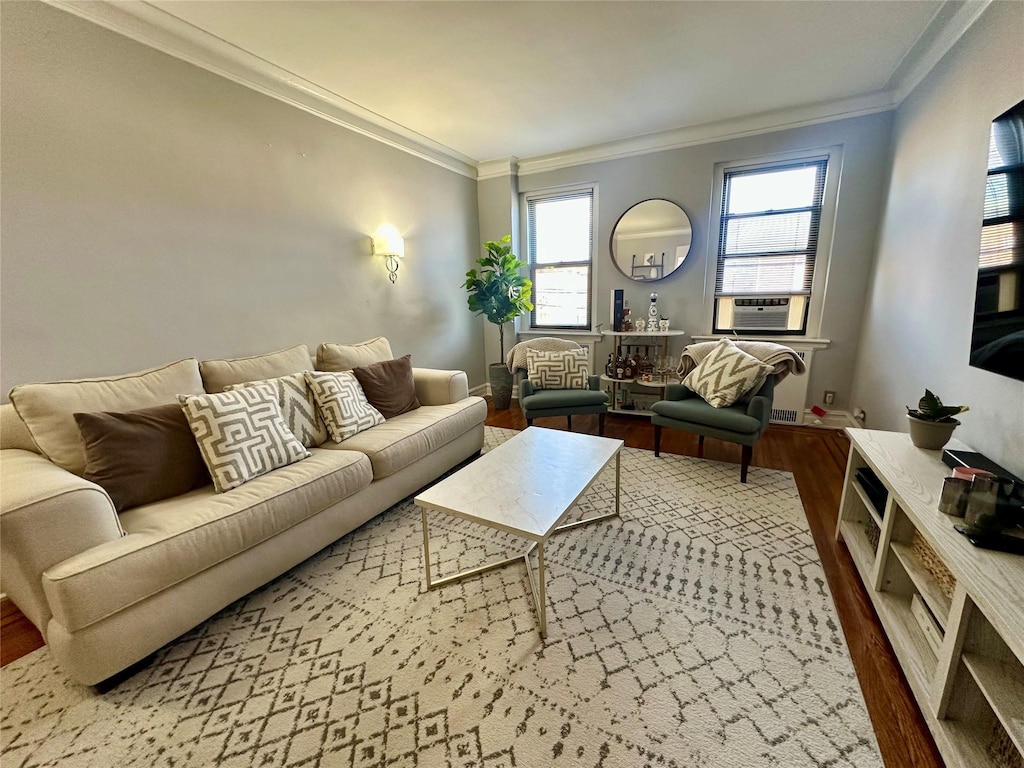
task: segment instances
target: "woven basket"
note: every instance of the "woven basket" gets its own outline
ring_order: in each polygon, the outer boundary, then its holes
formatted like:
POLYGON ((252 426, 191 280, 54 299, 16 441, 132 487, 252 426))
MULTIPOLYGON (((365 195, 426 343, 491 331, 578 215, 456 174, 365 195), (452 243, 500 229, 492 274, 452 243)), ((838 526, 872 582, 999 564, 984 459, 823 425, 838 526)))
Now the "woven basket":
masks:
POLYGON ((916 530, 913 535, 911 550, 933 578, 946 598, 952 598, 956 584, 955 578, 928 543, 924 539, 916 530))
POLYGON ((873 549, 877 551, 880 535, 880 530, 873 520, 867 519, 864 523, 865 531, 867 538, 873 549))
POLYGON ((1018 752, 1011 739, 999 722, 995 720, 991 737, 986 751, 997 768, 1024 768, 1024 757, 1018 752))

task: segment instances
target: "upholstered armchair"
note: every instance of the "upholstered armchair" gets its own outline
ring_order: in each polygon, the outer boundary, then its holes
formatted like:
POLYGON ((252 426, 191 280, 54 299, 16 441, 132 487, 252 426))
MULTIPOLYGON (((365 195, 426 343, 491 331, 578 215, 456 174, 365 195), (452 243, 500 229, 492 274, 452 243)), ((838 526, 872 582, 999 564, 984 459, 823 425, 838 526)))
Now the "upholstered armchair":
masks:
POLYGON ((687 431, 698 435, 698 457, 703 458, 704 437, 710 437, 741 444, 741 483, 745 483, 754 445, 766 430, 772 413, 774 389, 776 377, 770 374, 762 386, 748 401, 721 408, 712 407, 697 394, 681 384, 666 386, 665 399, 654 403, 652 407, 653 414, 655 455, 660 456, 661 429, 667 427, 687 431))
MULTIPOLYGON (((568 429, 572 430, 572 415, 595 414, 599 415, 599 434, 603 435, 607 410, 608 395, 600 389, 600 376, 591 375, 587 377, 587 388, 560 389, 556 388, 537 389, 525 374, 519 382, 519 402, 529 427, 536 418, 566 416, 568 429)), ((508 353, 506 362, 511 372, 527 371, 527 350, 554 352, 581 349, 580 345, 568 340, 544 337, 518 343, 508 353)))

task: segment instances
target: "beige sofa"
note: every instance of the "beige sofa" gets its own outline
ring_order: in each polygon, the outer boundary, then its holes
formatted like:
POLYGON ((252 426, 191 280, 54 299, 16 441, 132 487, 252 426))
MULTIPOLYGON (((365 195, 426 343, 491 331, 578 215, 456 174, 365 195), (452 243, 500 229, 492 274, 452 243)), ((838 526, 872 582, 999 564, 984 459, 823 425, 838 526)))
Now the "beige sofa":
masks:
POLYGON ((481 450, 486 404, 481 398, 469 396, 465 372, 413 369, 420 407, 336 444, 330 441, 311 451, 313 456, 252 480, 226 493, 216 494, 211 484, 177 497, 117 513, 103 488, 57 466, 39 453, 27 427, 10 403, 0 406, 0 587, 41 631, 55 660, 72 678, 84 684, 97 684, 134 664, 236 600, 284 572, 481 450))

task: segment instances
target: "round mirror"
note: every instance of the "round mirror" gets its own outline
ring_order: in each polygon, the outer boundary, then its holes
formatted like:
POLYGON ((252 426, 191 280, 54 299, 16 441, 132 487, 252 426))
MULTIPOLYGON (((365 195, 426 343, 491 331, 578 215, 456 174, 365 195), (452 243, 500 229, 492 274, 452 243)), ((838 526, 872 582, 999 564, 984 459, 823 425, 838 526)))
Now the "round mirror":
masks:
POLYGON ((667 199, 651 199, 636 204, 627 210, 618 220, 611 234, 611 253, 613 261, 621 273, 632 280, 650 282, 665 278, 681 266, 690 250, 692 235, 690 220, 682 208, 667 199))

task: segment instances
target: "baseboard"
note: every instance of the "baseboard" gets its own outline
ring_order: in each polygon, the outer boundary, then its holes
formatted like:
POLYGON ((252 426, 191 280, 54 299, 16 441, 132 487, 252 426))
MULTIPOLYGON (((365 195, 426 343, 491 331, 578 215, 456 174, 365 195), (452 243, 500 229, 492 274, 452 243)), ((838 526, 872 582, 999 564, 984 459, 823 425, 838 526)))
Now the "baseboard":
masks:
POLYGON ((825 416, 821 417, 816 416, 812 411, 806 409, 803 426, 815 428, 832 429, 843 429, 847 427, 858 427, 863 426, 853 418, 852 414, 846 411, 840 411, 836 410, 828 411, 825 416))
MULTIPOLYGON (((469 394, 474 396, 487 397, 491 396, 491 390, 489 382, 487 382, 471 389, 470 388, 469 394)), ((512 400, 518 400, 518 391, 516 387, 513 387, 511 396, 512 400)))

